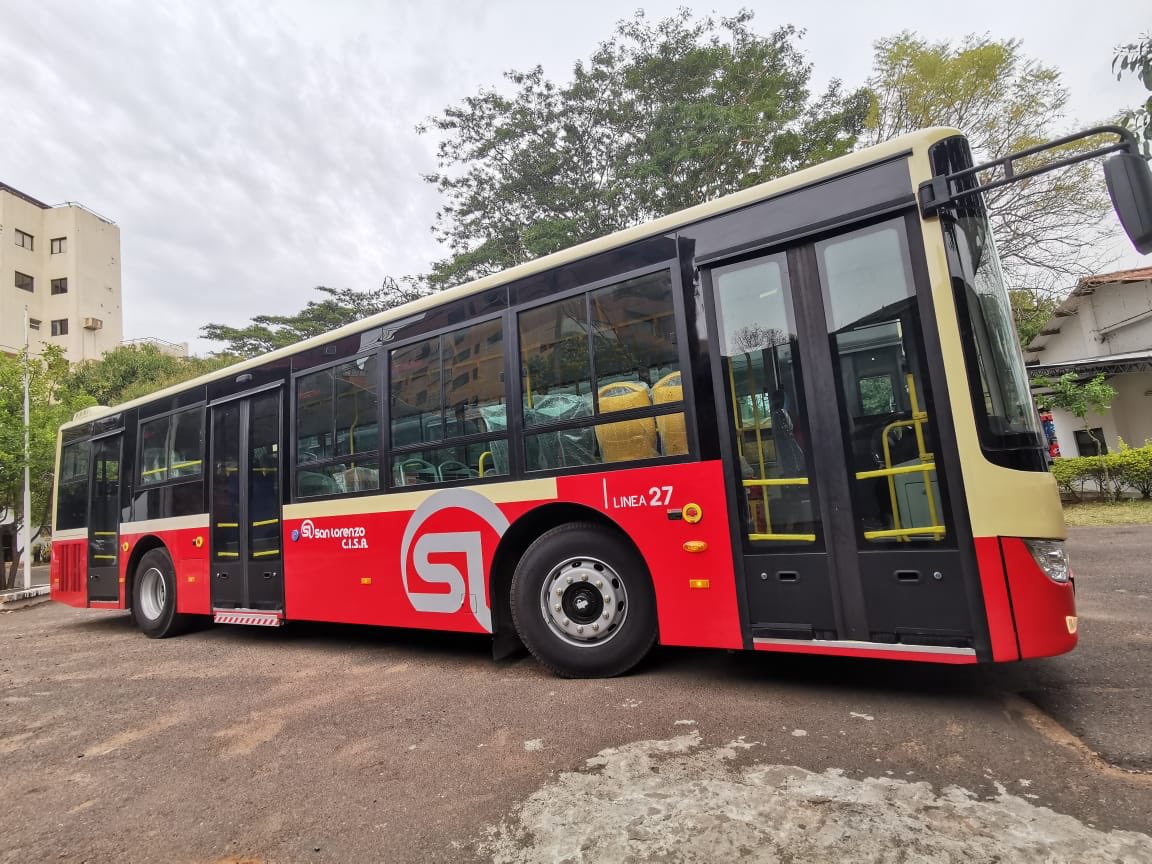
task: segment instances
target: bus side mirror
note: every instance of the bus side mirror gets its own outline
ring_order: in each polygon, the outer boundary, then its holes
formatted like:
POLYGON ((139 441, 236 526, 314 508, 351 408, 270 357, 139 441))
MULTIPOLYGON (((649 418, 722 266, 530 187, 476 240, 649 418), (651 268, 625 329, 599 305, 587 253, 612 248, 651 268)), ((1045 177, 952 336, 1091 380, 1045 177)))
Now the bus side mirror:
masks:
POLYGON ((1147 161, 1139 155, 1131 152, 1121 152, 1105 160, 1103 165, 1107 187, 1115 211, 1123 227, 1136 249, 1143 254, 1152 253, 1152 172, 1147 161))

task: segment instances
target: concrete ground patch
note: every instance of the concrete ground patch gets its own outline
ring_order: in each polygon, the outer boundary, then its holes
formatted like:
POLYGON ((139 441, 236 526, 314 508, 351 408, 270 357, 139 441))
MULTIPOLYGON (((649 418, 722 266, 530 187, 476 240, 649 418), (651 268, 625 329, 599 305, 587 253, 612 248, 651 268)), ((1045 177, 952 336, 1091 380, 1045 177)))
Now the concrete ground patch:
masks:
POLYGON ((937 790, 930 784, 886 777, 851 778, 838 768, 819 772, 767 762, 740 763, 739 757, 755 745, 740 740, 718 748, 702 748, 698 732, 667 739, 643 741, 601 751, 582 771, 564 773, 529 796, 508 821, 489 829, 477 845, 498 864, 677 861, 689 864, 723 861, 771 862, 804 861, 868 862, 885 861, 1009 861, 1027 864, 1056 861, 1105 862, 1152 860, 1152 837, 1131 831, 1102 831, 997 787, 995 796, 986 800, 956 785, 937 790))

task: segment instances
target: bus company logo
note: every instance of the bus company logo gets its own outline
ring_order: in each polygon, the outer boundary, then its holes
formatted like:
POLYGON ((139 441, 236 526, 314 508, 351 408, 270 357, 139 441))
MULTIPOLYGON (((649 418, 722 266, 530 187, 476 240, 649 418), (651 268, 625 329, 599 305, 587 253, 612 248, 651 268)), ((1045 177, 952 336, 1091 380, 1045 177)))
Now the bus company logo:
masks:
POLYGON ((317 527, 311 519, 305 519, 299 529, 293 529, 291 536, 294 543, 302 539, 314 539, 321 540, 336 539, 340 540, 342 549, 365 549, 369 548, 366 536, 366 529, 362 526, 345 526, 329 528, 317 527))
POLYGON ((423 525, 436 514, 449 509, 461 510, 480 520, 499 538, 509 527, 508 519, 493 502, 476 491, 464 489, 450 489, 435 493, 419 505, 408 522, 401 543, 401 570, 405 592, 416 611, 449 614, 458 613, 470 597, 472 602, 469 607, 478 624, 487 632, 492 633, 491 610, 488 606, 483 551, 483 534, 479 530, 420 533, 423 525), (423 581, 448 588, 434 593, 422 591, 413 583, 412 572, 423 581), (456 564, 430 558, 452 552, 463 557, 464 572, 456 564))

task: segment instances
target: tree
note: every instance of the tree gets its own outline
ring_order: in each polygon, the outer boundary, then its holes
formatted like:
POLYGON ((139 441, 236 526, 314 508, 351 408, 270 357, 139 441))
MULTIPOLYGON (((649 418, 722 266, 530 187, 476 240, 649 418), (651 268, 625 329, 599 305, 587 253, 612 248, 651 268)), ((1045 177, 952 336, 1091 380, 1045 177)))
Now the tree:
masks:
POLYGON ((1152 155, 1152 35, 1144 34, 1139 42, 1118 46, 1111 66, 1119 81, 1128 73, 1137 76, 1150 94, 1142 106, 1122 112, 1121 122, 1135 133, 1143 141, 1144 155, 1152 155))
POLYGON ((304 309, 294 315, 260 315, 253 317, 248 325, 240 328, 211 322, 201 328, 201 334, 205 339, 226 343, 225 353, 240 357, 250 357, 291 345, 308 338, 322 334, 426 295, 429 291, 414 279, 395 280, 390 277, 385 279, 380 288, 370 291, 363 291, 317 286, 315 290, 327 295, 325 299, 308 301, 304 309))
POLYGON ((71 398, 83 396, 90 397, 97 404, 112 406, 218 369, 236 360, 235 356, 223 355, 208 358, 172 356, 163 352, 155 345, 143 343, 134 345, 124 345, 107 352, 99 359, 78 363, 65 375, 60 384, 61 390, 71 398))
POLYGON ((815 99, 809 91, 811 68, 796 45, 800 34, 789 26, 761 36, 751 29, 753 14, 745 10, 730 18, 694 18, 687 9, 653 24, 640 12, 622 21, 586 62, 576 62, 569 81, 559 84, 545 78, 542 67, 505 73, 513 93, 484 89, 417 128, 438 135, 438 171, 426 176, 448 199, 437 215, 433 233, 451 249, 451 256, 435 264, 428 279, 433 288, 457 284, 848 152, 854 145, 867 111, 866 92, 845 93, 837 80, 815 99))
MULTIPOLYGON (((1103 442, 1096 438, 1087 419, 1088 413, 1101 414, 1108 410, 1117 392, 1106 381, 1103 373, 1082 384, 1078 383, 1076 373, 1070 372, 1055 380, 1039 377, 1032 380, 1033 387, 1047 388, 1049 392, 1036 394, 1036 404, 1043 412, 1058 409, 1070 413, 1081 421, 1084 430, 1095 444, 1097 455, 1103 456, 1104 450, 1103 442)), ((1100 458, 1103 480, 1101 489, 1103 495, 1111 488, 1108 460, 1100 458)))
POLYGON ((1061 302, 1055 297, 1026 290, 1010 290, 1009 298, 1020 344, 1023 349, 1037 336, 1052 317, 1061 302))
MULTIPOLYGON (((59 346, 48 346, 40 356, 28 360, 30 407, 28 466, 30 470, 31 511, 35 532, 31 539, 36 540, 48 525, 57 432, 60 425, 81 408, 93 403, 91 397, 66 392, 61 385, 68 373, 68 364, 59 346)), ((22 551, 20 540, 24 512, 23 481, 25 464, 23 408, 24 355, 11 356, 0 353, 0 522, 12 522, 17 532, 16 553, 9 568, 0 567, 0 588, 12 587, 16 583, 22 551)))
MULTIPOLYGON (((874 97, 867 122, 867 140, 875 143, 925 126, 949 125, 966 132, 978 161, 998 158, 1059 136, 1069 95, 1057 71, 1023 55, 1019 40, 995 40, 970 34, 957 44, 947 41, 932 43, 908 31, 876 42, 873 71, 868 83, 874 97)), ((1105 263, 1098 253, 1114 230, 1101 222, 1111 206, 1096 165, 1086 162, 989 191, 984 195, 1008 287, 1034 293, 1060 294, 1075 279, 1096 271, 1105 263)), ((1096 142, 1079 142, 1044 160, 1091 148, 1096 142)))

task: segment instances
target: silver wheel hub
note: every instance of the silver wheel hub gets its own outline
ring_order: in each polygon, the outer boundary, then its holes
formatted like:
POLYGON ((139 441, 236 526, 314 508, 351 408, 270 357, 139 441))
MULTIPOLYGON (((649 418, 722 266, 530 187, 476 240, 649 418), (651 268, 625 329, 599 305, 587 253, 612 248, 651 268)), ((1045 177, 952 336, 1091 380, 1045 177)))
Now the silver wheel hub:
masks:
POLYGON ((628 606, 624 582, 616 571, 601 560, 590 557, 572 557, 561 562, 550 571, 541 588, 541 613, 544 621, 556 636, 566 643, 579 647, 589 647, 605 643, 619 632, 627 616, 628 606))
POLYGON ((167 590, 163 575, 158 568, 151 567, 141 577, 139 598, 140 610, 144 617, 150 621, 158 620, 161 616, 165 607, 167 590))

